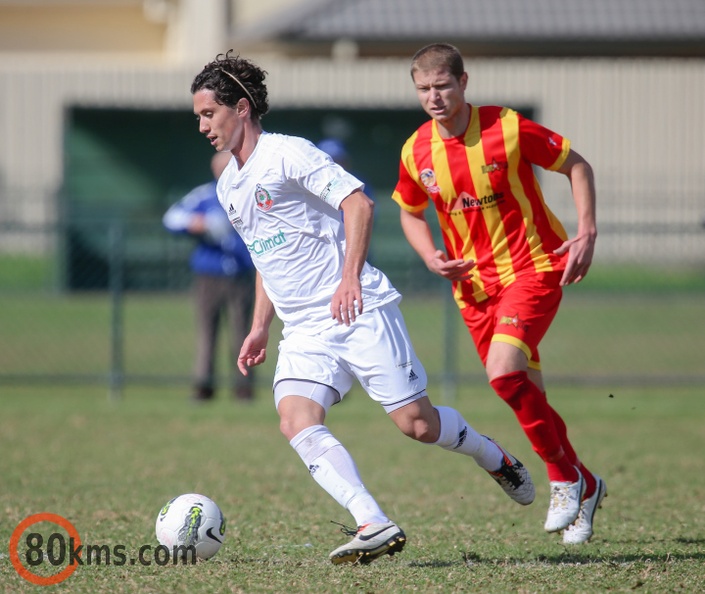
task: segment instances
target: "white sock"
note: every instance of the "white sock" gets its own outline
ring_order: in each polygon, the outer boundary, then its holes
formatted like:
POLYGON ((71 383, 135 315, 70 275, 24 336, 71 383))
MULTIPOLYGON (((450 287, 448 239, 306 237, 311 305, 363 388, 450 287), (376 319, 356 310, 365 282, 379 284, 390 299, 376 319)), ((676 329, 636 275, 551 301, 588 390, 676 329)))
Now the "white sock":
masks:
POLYGON ((482 469, 493 471, 500 469, 503 459, 503 454, 500 448, 488 438, 478 433, 469 425, 458 411, 450 407, 436 406, 440 417, 440 435, 435 444, 447 450, 471 456, 482 469))
POLYGON ((315 481, 354 517, 357 526, 369 523, 383 523, 389 520, 362 482, 354 461, 342 444, 336 439, 324 425, 315 425, 303 430, 289 442, 306 465, 315 481))

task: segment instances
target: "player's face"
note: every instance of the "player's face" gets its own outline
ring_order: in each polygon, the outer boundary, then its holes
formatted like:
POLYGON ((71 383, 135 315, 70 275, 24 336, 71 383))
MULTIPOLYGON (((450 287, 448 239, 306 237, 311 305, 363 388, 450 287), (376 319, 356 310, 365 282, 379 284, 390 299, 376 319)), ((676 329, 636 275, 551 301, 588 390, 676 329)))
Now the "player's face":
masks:
POLYGON ((466 112, 466 103, 464 95, 467 84, 467 74, 465 73, 458 79, 445 68, 429 70, 419 70, 414 73, 413 79, 419 100, 424 110, 429 116, 448 129, 453 130, 455 124, 466 112))
POLYGON ((241 147, 244 136, 244 118, 240 116, 240 110, 226 106, 216 101, 214 91, 207 89, 202 89, 193 94, 194 111, 199 123, 199 131, 206 136, 216 151, 230 151, 237 150, 241 147))

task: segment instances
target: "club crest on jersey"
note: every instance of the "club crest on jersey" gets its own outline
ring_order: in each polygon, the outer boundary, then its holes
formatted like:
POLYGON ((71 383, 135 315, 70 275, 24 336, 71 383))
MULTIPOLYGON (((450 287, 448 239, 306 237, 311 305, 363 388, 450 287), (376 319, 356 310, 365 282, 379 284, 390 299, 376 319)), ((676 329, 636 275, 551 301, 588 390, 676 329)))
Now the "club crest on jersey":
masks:
POLYGON ((419 178, 422 184, 427 188, 428 192, 432 193, 436 193, 440 192, 440 188, 436 184, 436 175, 434 171, 430 168, 426 168, 419 172, 419 178))
POLYGON ((255 191, 255 198, 257 206, 260 210, 265 211, 270 210, 273 204, 273 200, 270 194, 264 187, 259 184, 257 184, 255 191))

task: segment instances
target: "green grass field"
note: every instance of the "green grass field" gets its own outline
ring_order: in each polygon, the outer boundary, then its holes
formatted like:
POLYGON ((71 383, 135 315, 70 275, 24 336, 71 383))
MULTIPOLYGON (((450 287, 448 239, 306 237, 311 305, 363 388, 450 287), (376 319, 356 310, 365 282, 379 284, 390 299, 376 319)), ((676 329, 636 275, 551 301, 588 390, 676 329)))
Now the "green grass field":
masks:
MULTIPOLYGON (((229 521, 226 542, 214 559, 191 566, 84 565, 52 590, 83 593, 342 592, 388 593, 407 592, 690 592, 705 591, 705 479, 698 461, 705 435, 704 369, 702 362, 705 276, 698 271, 597 270, 579 287, 570 289, 541 351, 551 401, 567 420, 573 441, 588 466, 606 479, 610 493, 597 517, 595 538, 589 545, 566 548, 557 536, 542 532, 549 492, 545 473, 510 411, 487 387, 467 332, 456 326, 456 372, 461 379, 454 403, 477 429, 496 438, 525 462, 537 482, 537 501, 526 509, 516 505, 469 459, 409 441, 358 388, 330 412, 329 426, 355 457, 366 484, 387 511, 407 532, 408 544, 402 554, 364 566, 334 567, 326 555, 347 539, 331 521, 351 524, 352 519, 314 483, 300 460, 279 433, 270 393, 278 326, 273 327, 269 361, 258 370, 258 399, 249 407, 221 397, 209 406, 195 407, 187 400, 193 345, 192 306, 188 294, 126 294, 123 312, 124 366, 129 378, 121 400, 108 397, 111 304, 107 294, 64 294, 52 291, 47 267, 18 265, 0 268, 0 541, 0 593, 42 591, 19 576, 9 558, 10 537, 21 520, 46 511, 69 519, 86 545, 124 548, 129 559, 143 546, 157 547, 153 524, 163 503, 182 492, 202 492, 217 501, 229 521)), ((438 379, 446 363, 442 300, 409 295, 401 302, 412 339, 431 377, 438 379)), ((48 577, 65 568, 46 561, 32 571, 48 577)), ((434 378, 429 390, 436 404, 448 396, 434 378)), ((46 538, 58 527, 46 522, 31 527, 46 538)), ((18 551, 27 553, 30 530, 21 533, 18 551)))
MULTIPOLYGON (((572 381, 609 383, 613 381, 637 383, 705 383, 705 369, 701 363, 705 342, 700 321, 705 315, 705 301, 701 294, 646 295, 593 293, 571 288, 541 348, 542 358, 547 376, 572 381)), ((33 382, 58 383, 84 378, 107 382, 111 359, 111 324, 109 299, 103 295, 40 295, 3 296, 0 309, 0 385, 5 374, 22 377, 33 382)), ((135 294, 126 296, 123 312, 123 363, 128 382, 140 377, 148 381, 188 384, 193 357, 194 341, 192 302, 188 294, 146 295, 135 294)), ((439 377, 445 367, 454 366, 446 354, 443 305, 440 298, 404 297, 402 307, 416 350, 431 376, 439 377)), ((483 372, 468 333, 463 329, 457 309, 451 304, 456 344, 455 373, 467 379, 481 377, 483 372)), ((219 370, 223 372, 228 369, 224 338, 220 348, 219 370)), ((262 386, 270 385, 272 367, 266 366, 260 375, 262 386)), ((273 353, 280 326, 274 323, 271 334, 273 353)))
MULTIPOLYGON (((326 554, 347 539, 331 521, 351 523, 351 518, 314 483, 298 457, 279 434, 270 395, 261 391, 255 404, 244 405, 221 399, 200 408, 188 404, 181 389, 128 388, 122 401, 110 401, 101 387, 3 387, 0 396, 0 505, 4 513, 0 522, 0 589, 5 593, 39 591, 19 576, 8 559, 8 541, 18 523, 31 514, 51 511, 73 523, 85 545, 123 545, 129 558, 143 545, 157 546, 153 526, 160 507, 170 498, 184 492, 203 492, 219 503, 229 522, 225 545, 213 559, 190 566, 84 565, 54 590, 78 593, 346 592, 693 592, 705 589, 705 480, 698 461, 705 435, 705 404, 701 388, 621 388, 610 393, 601 388, 556 388, 551 400, 568 421, 574 442, 588 465, 606 479, 610 493, 597 517, 595 537, 589 545, 566 548, 557 536, 542 532, 548 495, 545 474, 506 405, 480 387, 461 390, 456 405, 478 430, 496 437, 527 464, 537 482, 537 500, 526 509, 515 504, 469 459, 403 438, 379 408, 357 389, 330 413, 329 426, 354 455, 366 483, 385 509, 407 532, 408 544, 402 554, 364 566, 333 567, 326 554)), ((32 571, 48 576, 63 568, 44 564, 32 571)), ((57 527, 46 522, 32 528, 48 536, 57 527)), ((19 551, 28 550, 21 538, 19 551)))

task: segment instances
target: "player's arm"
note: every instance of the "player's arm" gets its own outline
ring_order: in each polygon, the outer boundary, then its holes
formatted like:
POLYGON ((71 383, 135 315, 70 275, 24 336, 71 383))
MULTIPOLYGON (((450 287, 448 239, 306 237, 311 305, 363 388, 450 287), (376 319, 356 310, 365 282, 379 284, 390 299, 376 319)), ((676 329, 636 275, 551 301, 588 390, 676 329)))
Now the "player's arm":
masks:
POLYGON ((343 216, 346 240, 346 248, 342 274, 342 280, 332 298, 331 305, 332 316, 340 323, 350 324, 363 309, 360 275, 367 257, 372 231, 374 212, 374 202, 360 190, 356 190, 344 199, 340 206, 343 216))
POLYGON ((468 280, 473 276, 469 272, 475 265, 475 261, 459 259, 448 260, 446 253, 436 248, 432 233, 423 211, 411 212, 401 208, 400 213, 400 220, 403 231, 408 242, 419 255, 430 271, 446 279, 453 281, 463 281, 468 280))
POLYGON ((260 274, 256 273, 255 300, 252 325, 250 332, 244 341, 239 354, 237 363, 239 369, 244 375, 248 374, 247 368, 264 363, 266 359, 266 351, 269 335, 269 329, 275 314, 274 306, 264 290, 260 274))
POLYGON ((580 155, 571 149, 564 163, 557 171, 567 176, 570 182, 573 198, 576 206, 578 219, 577 235, 562 244, 554 253, 560 255, 569 252, 568 261, 560 284, 564 286, 581 281, 587 274, 592 262, 597 234, 596 217, 596 196, 593 171, 588 162, 580 155))

